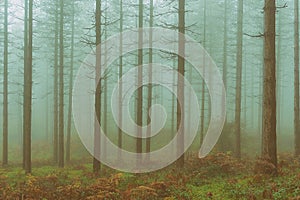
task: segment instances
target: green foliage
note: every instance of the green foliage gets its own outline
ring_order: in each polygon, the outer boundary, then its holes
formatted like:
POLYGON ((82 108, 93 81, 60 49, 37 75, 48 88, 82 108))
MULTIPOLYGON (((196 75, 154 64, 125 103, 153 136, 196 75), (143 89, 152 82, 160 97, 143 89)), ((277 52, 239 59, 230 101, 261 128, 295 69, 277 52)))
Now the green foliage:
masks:
POLYGON ((252 200, 269 199, 275 200, 294 199, 299 199, 300 195, 300 175, 299 162, 290 155, 279 155, 279 167, 277 176, 273 176, 269 174, 257 173, 255 165, 262 160, 244 160, 240 161, 235 159, 229 154, 218 153, 199 160, 192 154, 187 161, 184 169, 177 169, 174 165, 165 169, 146 174, 138 174, 120 173, 108 168, 104 167, 100 177, 92 173, 92 164, 85 165, 73 163, 64 169, 59 169, 55 167, 49 166, 34 168, 32 175, 25 176, 22 169, 14 167, 10 168, 0 169, 0 199, 37 199, 46 200, 57 199, 92 200, 94 199, 121 200, 197 200, 201 199, 205 200, 216 199, 214 200, 248 199, 252 200))

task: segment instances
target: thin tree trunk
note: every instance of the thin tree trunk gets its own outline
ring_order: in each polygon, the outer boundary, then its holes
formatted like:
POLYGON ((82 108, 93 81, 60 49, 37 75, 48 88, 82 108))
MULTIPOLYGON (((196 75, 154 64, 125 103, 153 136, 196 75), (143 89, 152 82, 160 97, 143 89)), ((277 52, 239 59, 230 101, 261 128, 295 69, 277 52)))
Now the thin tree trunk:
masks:
POLYGON ((53 85, 54 83, 54 94, 53 115, 54 113, 53 120, 53 159, 54 163, 58 163, 58 77, 59 73, 58 72, 59 68, 58 63, 58 42, 59 38, 58 37, 59 33, 59 29, 58 16, 59 15, 58 10, 59 5, 58 4, 58 0, 55 0, 56 9, 55 16, 55 31, 54 58, 54 80, 53 85))
MULTIPOLYGON (((226 97, 227 85, 227 54, 228 36, 228 30, 227 20, 228 16, 227 11, 228 10, 227 5, 227 0, 225 0, 224 3, 224 27, 223 44, 223 80, 225 89, 225 93, 223 93, 223 96, 226 97)), ((226 151, 225 146, 225 142, 222 136, 221 136, 219 140, 219 147, 221 152, 225 152, 226 151)), ((227 122, 227 118, 226 116, 224 125, 226 126, 227 122)))
MULTIPOLYGON (((204 134, 205 118, 205 82, 203 78, 202 83, 202 87, 201 91, 202 95, 201 100, 201 108, 200 131, 200 144, 202 144, 204 138, 204 134)), ((203 8, 204 14, 203 24, 204 22, 203 29, 203 40, 202 44, 205 49, 206 47, 206 22, 207 24, 206 15, 206 7, 207 3, 206 0, 204 0, 204 4, 203 8)), ((206 64, 205 61, 205 57, 203 54, 203 58, 204 75, 205 73, 206 64)))
POLYGON ((26 68, 25 66, 24 73, 24 126, 24 148, 25 152, 24 155, 24 159, 25 173, 27 174, 31 173, 31 119, 32 97, 32 44, 33 38, 32 40, 33 34, 33 15, 32 17, 33 11, 33 0, 29 0, 29 4, 28 35, 28 45, 27 58, 26 56, 27 61, 26 68))
MULTIPOLYGON (((25 69, 27 69, 28 62, 27 61, 28 43, 28 0, 24 0, 24 55, 24 85, 25 83, 25 69)), ((25 145, 26 147, 25 140, 25 134, 24 132, 26 128, 24 118, 25 120, 25 115, 24 110, 25 112, 25 107, 24 103, 25 103, 24 94, 23 96, 23 131, 23 169, 25 169, 25 150, 26 152, 25 145)), ((25 84, 24 86, 24 93, 25 95, 25 84)))
POLYGON ((67 132, 66 151, 66 162, 70 162, 71 143, 71 131, 72 107, 72 99, 73 81, 73 74, 74 56, 74 26, 75 28, 74 19, 74 14, 75 16, 74 9, 74 2, 72 2, 72 20, 71 25, 72 23, 72 28, 71 35, 72 33, 71 40, 71 63, 70 67, 69 84, 69 100, 68 115, 67 132))
POLYGON ((8 164, 8 0, 5 0, 4 15, 4 60, 3 85, 3 152, 2 163, 4 166, 8 164))
MULTIPOLYGON (((122 114, 123 116, 122 107, 122 96, 123 84, 121 80, 123 73, 123 55, 122 57, 123 51, 123 38, 121 35, 120 40, 120 46, 119 50, 121 57, 120 55, 119 62, 119 79, 120 83, 119 88, 119 96, 118 103, 119 103, 118 107, 119 113, 118 112, 119 117, 118 138, 118 145, 119 149, 118 154, 118 161, 121 162, 122 160, 121 150, 122 148, 122 129, 123 119, 122 114)), ((120 0, 120 27, 119 27, 121 34, 123 31, 123 0, 120 0)))
MULTIPOLYGON (((142 138, 140 138, 142 134, 142 130, 141 128, 143 124, 143 87, 139 87, 137 91, 138 95, 137 100, 137 125, 139 126, 137 132, 136 146, 137 156, 137 165, 138 167, 140 160, 141 162, 142 144, 142 138)), ((143 71, 141 67, 143 63, 143 44, 142 46, 143 38, 143 32, 139 30, 138 47, 139 47, 138 54, 138 80, 137 84, 142 86, 143 80, 143 71)), ((143 0, 139 0, 139 29, 143 28, 143 9, 144 5, 143 4, 143 0)))
POLYGON ((241 97, 242 77, 242 68, 243 60, 242 61, 243 44, 243 0, 239 0, 238 3, 238 21, 237 25, 238 25, 237 46, 237 55, 236 60, 237 58, 236 73, 236 93, 235 106, 236 104, 235 111, 235 128, 236 140, 235 155, 239 160, 241 157, 241 97))
MULTIPOLYGON (((182 77, 183 76, 184 78, 185 70, 185 61, 183 57, 179 56, 178 57, 178 82, 177 91, 178 95, 177 108, 177 129, 178 133, 177 150, 179 154, 183 152, 184 144, 184 129, 185 131, 184 125, 185 127, 184 120, 185 116, 184 91, 184 81, 182 77)), ((185 34, 185 0, 179 0, 179 7, 178 14, 179 26, 178 24, 179 33, 184 34, 185 34)), ((185 41, 181 38, 179 36, 179 55, 184 55, 185 53, 185 41)), ((184 168, 184 154, 182 154, 178 160, 177 162, 177 166, 182 168, 183 166, 184 168)))
POLYGON ((59 47, 60 51, 60 59, 59 63, 60 67, 59 72, 59 144, 58 153, 59 157, 58 162, 58 166, 62 168, 64 167, 64 34, 64 0, 60 0, 60 37, 59 41, 60 41, 59 47))
MULTIPOLYGON (((146 153, 148 153, 151 151, 151 120, 149 111, 150 111, 152 104, 152 98, 153 88, 152 84, 149 84, 148 89, 148 101, 147 110, 148 114, 147 121, 148 127, 147 131, 146 148, 146 153)), ((152 30, 150 30, 149 39, 150 48, 149 49, 149 64, 151 65, 149 69, 149 83, 153 82, 152 81, 152 72, 153 54, 152 44, 153 42, 153 37, 152 30)), ((153 1, 154 0, 150 0, 150 19, 149 26, 152 27, 153 27, 154 8, 153 1)), ((150 155, 149 153, 147 158, 149 161, 150 159, 150 155)))
POLYGON ((275 27, 275 20, 276 6, 274 0, 265 0, 265 6, 264 11, 265 15, 264 50, 264 73, 263 110, 263 149, 262 156, 270 160, 270 161, 277 169, 277 156, 276 133, 276 57, 275 34, 276 34, 275 27))
POLYGON ((96 117, 95 121, 94 140, 94 149, 93 168, 93 172, 97 174, 100 173, 101 168, 101 164, 99 160, 100 156, 101 145, 100 136, 100 129, 96 126, 97 123, 101 124, 101 97, 102 81, 100 77, 101 75, 101 47, 99 46, 101 42, 101 0, 96 0, 96 12, 95 19, 96 39, 96 80, 95 85, 96 83, 95 103, 96 117), (99 80, 98 84, 97 80, 99 80))
POLYGON ((300 1, 296 0, 294 2, 295 22, 294 27, 295 31, 294 40, 295 44, 294 51, 294 66, 295 64, 294 71, 295 84, 294 89, 294 124, 295 144, 295 156, 299 156, 300 154, 300 132, 299 113, 299 2, 300 1))

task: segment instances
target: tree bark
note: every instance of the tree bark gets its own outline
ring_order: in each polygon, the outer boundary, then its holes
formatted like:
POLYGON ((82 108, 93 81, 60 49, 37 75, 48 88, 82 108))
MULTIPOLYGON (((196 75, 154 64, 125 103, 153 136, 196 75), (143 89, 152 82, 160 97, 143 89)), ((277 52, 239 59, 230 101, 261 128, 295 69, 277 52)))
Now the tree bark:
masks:
POLYGON ((29 8, 28 17, 29 15, 28 24, 28 49, 26 55, 27 55, 26 59, 27 61, 26 65, 24 69, 24 116, 23 114, 24 120, 24 132, 23 130, 24 138, 24 161, 25 173, 27 174, 31 173, 31 128, 32 96, 32 53, 33 31, 33 0, 29 0, 29 8))
POLYGON ((264 80, 263 103, 263 149, 262 156, 267 159, 277 168, 277 156, 276 133, 276 57, 275 34, 276 34, 275 27, 275 20, 276 6, 274 0, 265 0, 265 6, 264 10, 265 18, 264 46, 264 80))

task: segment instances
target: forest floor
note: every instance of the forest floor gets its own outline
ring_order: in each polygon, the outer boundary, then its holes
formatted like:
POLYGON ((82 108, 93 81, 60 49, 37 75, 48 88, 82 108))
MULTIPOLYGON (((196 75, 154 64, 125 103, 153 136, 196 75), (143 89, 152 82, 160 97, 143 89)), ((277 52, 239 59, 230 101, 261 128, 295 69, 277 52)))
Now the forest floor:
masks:
POLYGON ((184 169, 178 169, 175 165, 152 173, 142 174, 131 174, 118 172, 104 167, 100 175, 97 176, 92 173, 92 164, 78 164, 79 162, 74 161, 63 169, 59 169, 53 166, 43 166, 43 163, 34 163, 35 167, 33 168, 32 175, 25 176, 23 171, 20 167, 8 166, 10 167, 0 169, 0 199, 11 199, 72 200, 81 200, 105 199, 112 200, 116 199, 133 200, 152 200, 161 199, 165 200, 218 199, 248 199, 252 200, 259 199, 300 199, 300 163, 289 154, 283 154, 279 155, 278 176, 271 175, 272 167, 262 160, 246 158, 240 161, 235 159, 229 154, 217 153, 200 160, 196 158, 196 154, 190 154, 186 161, 184 169), (259 174, 263 171, 265 175, 259 174))

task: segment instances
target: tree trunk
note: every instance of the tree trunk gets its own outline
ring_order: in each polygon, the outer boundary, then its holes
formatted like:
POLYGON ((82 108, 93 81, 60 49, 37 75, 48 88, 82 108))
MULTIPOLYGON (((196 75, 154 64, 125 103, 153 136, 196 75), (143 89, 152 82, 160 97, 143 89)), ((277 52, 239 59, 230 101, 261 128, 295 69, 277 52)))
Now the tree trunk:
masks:
POLYGON ((237 55, 236 60, 237 58, 236 73, 236 93, 235 106, 236 104, 235 111, 235 129, 236 141, 235 154, 236 158, 240 159, 241 157, 241 97, 242 77, 242 66, 243 62, 242 58, 243 50, 243 6, 243 0, 239 0, 238 3, 238 19, 237 26, 238 24, 237 45, 237 55))
MULTIPOLYGON (((148 111, 147 120, 148 127, 147 131, 146 148, 146 153, 150 153, 151 149, 151 119, 149 114, 152 104, 152 100, 153 86, 154 85, 150 84, 148 86, 148 98, 147 113, 148 111)), ((149 69, 149 83, 153 82, 152 81, 152 72, 153 54, 152 44, 153 42, 153 35, 152 30, 150 30, 149 39, 150 48, 149 49, 149 64, 151 65, 149 69)), ((150 17, 149 26, 152 27, 153 27, 154 8, 153 1, 154 0, 150 0, 150 17)), ((150 160, 150 154, 148 154, 147 160, 150 160)))
POLYGON ((101 96, 102 80, 100 79, 101 73, 101 47, 99 46, 101 42, 101 0, 96 0, 96 12, 95 19, 96 39, 96 80, 95 85, 96 83, 95 103, 96 117, 95 121, 94 140, 94 149, 93 168, 93 172, 97 174, 100 173, 101 165, 100 161, 98 159, 100 158, 100 154, 101 146, 100 148, 101 143, 100 139, 100 129, 96 126, 97 123, 101 124, 101 96), (98 84, 97 80, 99 80, 98 84))
MULTIPOLYGON (((136 146, 137 156, 137 165, 138 167, 140 160, 141 162, 142 144, 142 138, 138 138, 142 136, 142 131, 141 127, 143 126, 143 87, 139 87, 137 91, 138 92, 137 103, 137 125, 139 126, 137 132, 136 146)), ((138 54, 138 80, 137 84, 142 86, 143 80, 143 71, 141 67, 143 64, 143 37, 143 32, 139 30, 138 47, 139 47, 138 54)), ((143 0, 139 0, 139 24, 138 24, 140 29, 143 28, 143 9, 144 5, 143 4, 143 0)))
MULTIPOLYGON (((203 78, 202 82, 201 95, 202 95, 201 100, 201 107, 200 132, 200 144, 202 144, 204 138, 204 134, 205 118, 205 81, 203 78)), ((206 0, 204 0, 204 4, 203 9, 204 13, 203 20, 203 43, 202 41, 203 48, 206 48, 206 27, 207 23, 206 16, 206 7, 207 3, 206 0)), ((205 58, 204 54, 202 60, 203 58, 204 73, 205 75, 205 70, 206 66, 205 62, 205 58)))
POLYGON ((270 159, 270 161, 277 169, 277 156, 276 133, 276 58, 275 33, 276 35, 275 26, 275 20, 276 6, 274 0, 265 0, 265 6, 264 10, 265 18, 264 46, 264 80, 263 103, 263 149, 262 156, 267 159, 270 159))
POLYGON ((68 115, 67 132, 66 151, 66 162, 70 162, 71 140, 71 135, 72 109, 72 99, 73 81, 73 74, 74 56, 74 30, 75 26, 74 21, 74 14, 75 16, 74 9, 74 2, 72 2, 72 20, 71 24, 72 28, 71 33, 71 61, 69 79, 69 100, 68 115))
MULTIPOLYGON (((118 145, 119 149, 118 154, 118 161, 121 162, 122 162, 122 157, 121 153, 122 145, 122 130, 121 128, 123 123, 123 119, 122 114, 123 116, 122 107, 122 96, 123 84, 121 80, 123 73, 123 55, 122 57, 123 51, 123 38, 121 35, 120 42, 120 46, 119 50, 121 57, 120 55, 119 62, 119 79, 120 83, 119 88, 119 92, 118 90, 119 96, 118 103, 119 103, 118 107, 119 113, 118 112, 119 117, 118 138, 118 145)), ((119 27, 121 34, 123 31, 123 0, 120 0, 120 27, 119 27)))
POLYGON ((28 49, 26 55, 27 55, 26 59, 27 61, 26 66, 24 69, 24 121, 24 132, 23 130, 24 138, 24 161, 25 173, 27 174, 31 173, 31 125, 32 93, 32 51, 33 23, 33 0, 29 0, 29 9, 28 30, 28 49))
MULTIPOLYGON (((182 56, 178 56, 178 82, 177 91, 178 95, 177 108, 177 129, 178 133, 177 150, 179 154, 183 152, 184 144, 184 122, 185 114, 184 116, 185 111, 184 96, 184 81, 182 77, 183 76, 184 78, 185 70, 185 60, 182 56)), ((181 34, 185 34, 185 0, 179 0, 179 4, 178 17, 179 23, 178 27, 179 31, 181 34)), ((179 55, 184 55, 185 53, 185 41, 181 38, 179 36, 179 45, 178 47, 179 51, 179 55)), ((185 154, 181 155, 177 162, 177 166, 181 168, 184 167, 184 155, 185 154)))
POLYGON ((293 2, 295 3, 294 7, 295 21, 294 27, 295 31, 294 40, 295 44, 294 51, 294 63, 295 67, 294 72, 295 83, 294 90, 294 124, 295 144, 295 156, 299 156, 300 154, 300 132, 299 113, 299 2, 300 1, 296 0, 293 2))
MULTIPOLYGON (((228 15, 227 0, 225 0, 224 3, 224 27, 223 44, 223 79, 225 90, 225 91, 227 91, 227 54, 228 36, 228 28, 227 21, 228 15)), ((228 150, 226 149, 225 148, 225 142, 223 138, 224 134, 223 136, 222 134, 219 140, 219 148, 221 152, 225 152, 228 150)), ((226 116, 224 126, 226 127, 227 122, 227 118, 226 116)), ((224 94, 222 95, 226 97, 226 92, 224 94)))
POLYGON ((60 0, 60 37, 59 41, 60 41, 59 47, 60 51, 59 72, 59 141, 58 156, 59 154, 58 162, 58 166, 62 168, 64 167, 64 34, 63 36, 64 30, 64 0, 60 0))
POLYGON ((58 163, 58 74, 59 76, 58 69, 59 71, 58 62, 58 40, 59 30, 58 15, 59 15, 58 11, 59 6, 58 4, 58 0, 55 0, 56 9, 55 16, 55 36, 54 55, 54 83, 53 81, 54 87, 54 93, 53 116, 53 159, 54 163, 58 163))
MULTIPOLYGON (((28 62, 27 61, 28 43, 28 0, 24 0, 24 55, 23 53, 24 59, 24 86, 23 84, 24 90, 25 88, 25 69, 27 69, 28 62)), ((25 108, 24 102, 25 103, 24 95, 23 96, 23 169, 25 169, 25 150, 26 152, 25 145, 26 147, 25 140, 25 135, 24 130, 26 129, 25 124, 25 120, 24 122, 25 116, 25 112, 24 114, 25 108)), ((25 90, 23 91, 25 95, 25 90)))
POLYGON ((4 60, 3 85, 3 152, 2 163, 4 166, 8 164, 8 0, 5 0, 4 15, 4 60))

